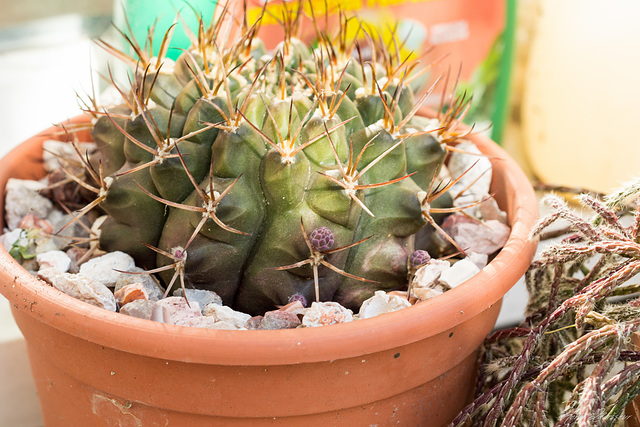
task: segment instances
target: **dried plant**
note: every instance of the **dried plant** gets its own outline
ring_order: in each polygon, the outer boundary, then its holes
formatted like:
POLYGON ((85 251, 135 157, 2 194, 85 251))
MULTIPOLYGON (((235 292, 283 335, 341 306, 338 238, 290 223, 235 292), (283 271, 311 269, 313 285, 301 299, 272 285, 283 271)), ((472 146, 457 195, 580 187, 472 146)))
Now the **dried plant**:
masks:
POLYGON ((475 400, 463 410, 450 425, 515 426, 527 425, 532 426, 614 426, 623 421, 624 408, 640 393, 640 351, 632 350, 631 337, 640 324, 640 287, 632 281, 640 271, 640 246, 638 242, 640 223, 640 179, 600 200, 584 194, 577 197, 584 210, 570 209, 564 200, 552 193, 543 199, 553 212, 541 220, 532 232, 531 239, 540 234, 553 223, 564 219, 569 225, 570 233, 560 241, 544 249, 525 275, 530 297, 525 320, 517 327, 496 332, 486 339, 483 347, 475 400), (592 218, 585 220, 584 209, 595 213, 592 218))

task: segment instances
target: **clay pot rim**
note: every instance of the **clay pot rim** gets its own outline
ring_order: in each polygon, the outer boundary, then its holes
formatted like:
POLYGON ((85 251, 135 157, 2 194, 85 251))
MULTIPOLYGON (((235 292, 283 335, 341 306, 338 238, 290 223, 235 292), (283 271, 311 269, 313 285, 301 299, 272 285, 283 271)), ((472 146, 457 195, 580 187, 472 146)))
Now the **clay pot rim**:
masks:
MULTIPOLYGON (((526 271, 535 253, 537 241, 528 239, 529 233, 538 216, 537 199, 528 179, 516 163, 502 149, 489 139, 480 135, 473 135, 470 139, 474 141, 483 153, 489 156, 494 166, 494 182, 510 183, 514 191, 507 207, 512 231, 507 243, 491 263, 470 280, 434 299, 420 303, 404 310, 354 322, 325 327, 267 331, 236 331, 204 329, 171 325, 130 317, 96 307, 65 295, 29 274, 4 249, 0 247, 0 291, 11 303, 12 309, 25 311, 53 327, 95 343, 127 352, 170 360, 227 365, 277 365, 318 362, 353 357, 389 350, 439 334, 447 333, 498 302, 526 271)), ((0 179, 5 179, 3 163, 12 163, 33 152, 57 128, 50 128, 27 140, 0 160, 0 179)), ((87 117, 75 117, 74 122, 87 122, 87 117)), ((0 218, 5 209, 0 206, 0 218)), ((3 207, 3 194, 0 201, 3 207)))

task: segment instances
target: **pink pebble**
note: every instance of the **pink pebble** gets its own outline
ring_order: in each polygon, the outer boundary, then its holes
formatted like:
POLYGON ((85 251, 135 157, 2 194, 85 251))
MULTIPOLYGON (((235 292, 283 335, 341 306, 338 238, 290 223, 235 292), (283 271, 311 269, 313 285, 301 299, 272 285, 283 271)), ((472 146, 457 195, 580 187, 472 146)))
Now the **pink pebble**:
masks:
POLYGON ((38 229, 42 230, 45 234, 51 234, 53 231, 53 227, 49 221, 39 218, 33 214, 28 214, 21 219, 18 224, 18 227, 22 229, 38 229))
POLYGON ((300 326, 301 322, 299 318, 295 313, 284 311, 278 310, 266 312, 258 329, 274 330, 279 329, 292 329, 300 326))
POLYGON ((510 235, 511 228, 497 220, 480 221, 461 214, 455 214, 448 217, 443 224, 442 227, 456 242, 461 247, 466 251, 489 255, 502 248, 510 235))

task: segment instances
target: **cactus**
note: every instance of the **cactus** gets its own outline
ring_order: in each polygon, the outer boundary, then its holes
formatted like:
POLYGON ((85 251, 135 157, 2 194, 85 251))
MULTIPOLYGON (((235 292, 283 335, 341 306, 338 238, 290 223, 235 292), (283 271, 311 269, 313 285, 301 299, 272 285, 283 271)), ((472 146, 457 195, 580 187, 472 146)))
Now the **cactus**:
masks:
MULTIPOLYGON (((416 59, 399 57, 399 42, 386 44, 360 27, 356 39, 348 42, 346 27, 354 21, 342 16, 336 34, 321 30, 312 16, 318 40, 314 49, 297 38, 304 16, 290 9, 282 20, 285 37, 270 55, 258 37, 259 23, 252 26, 245 19, 237 42, 225 40, 225 20, 205 25, 202 19, 191 49, 185 50, 175 63, 167 59, 150 57, 136 42, 132 42, 137 54, 130 91, 121 90, 123 104, 92 113, 96 118, 92 134, 100 150, 89 164, 106 166, 99 172, 92 172, 93 191, 100 196, 90 206, 98 205, 109 217, 101 226, 100 245, 106 251, 122 250, 132 255, 139 265, 159 274, 168 290, 179 280, 182 286, 214 290, 228 306, 256 315, 292 301, 332 300, 354 309, 377 290, 407 289, 408 258, 417 250, 436 251, 436 242, 451 241, 437 225, 445 214, 453 211, 449 187, 436 180, 447 152, 461 134, 455 130, 468 104, 465 98, 455 98, 437 120, 416 115, 430 91, 417 85, 425 79, 416 59)), ((105 42, 103 46, 120 57, 127 57, 105 42)))

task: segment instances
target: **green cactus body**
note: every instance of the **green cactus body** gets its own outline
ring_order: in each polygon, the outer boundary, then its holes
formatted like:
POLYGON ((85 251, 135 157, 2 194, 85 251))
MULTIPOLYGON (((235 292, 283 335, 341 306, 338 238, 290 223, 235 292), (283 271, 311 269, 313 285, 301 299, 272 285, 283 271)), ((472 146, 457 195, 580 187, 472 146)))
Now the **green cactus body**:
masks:
POLYGON ((165 206, 153 199, 147 196, 140 186, 157 195, 152 179, 148 170, 142 170, 116 178, 107 193, 106 199, 101 203, 101 207, 110 215, 101 227, 100 240, 100 247, 107 251, 121 250, 133 256, 138 265, 151 269, 155 263, 155 254, 140 242, 156 245, 159 239, 165 219, 165 206))
MULTIPOLYGON (((198 46, 178 59, 172 76, 160 75, 154 86, 144 85, 155 104, 131 119, 97 120, 94 137, 110 148, 101 154, 119 168, 101 205, 110 217, 102 227, 101 246, 108 250, 125 250, 147 268, 167 268, 160 275, 166 284, 173 278, 172 259, 164 255, 176 248, 186 248, 185 285, 216 291, 226 304, 255 315, 287 303, 294 294, 312 302, 317 286, 320 300, 335 300, 354 310, 377 290, 407 289, 407 260, 414 250, 432 247, 436 232, 422 200, 445 158, 442 142, 424 131, 436 129, 440 124, 414 116, 415 88, 404 85, 397 77, 382 92, 374 79, 383 79, 392 65, 357 64, 355 58, 345 62, 347 70, 337 69, 335 57, 316 53, 295 37, 280 45, 272 61, 267 60, 261 40, 250 41, 255 48, 248 60, 240 61, 248 41, 221 54, 209 48, 207 68, 198 46), (339 250, 316 249, 305 236, 317 228, 329 229, 339 250), (159 151, 158 138, 163 141, 171 119, 168 156, 161 160, 142 146, 159 151), (116 122, 128 135, 114 131, 116 122), (157 254, 140 242, 159 248, 157 254), (212 71, 202 80, 206 68, 212 71)), ((447 194, 430 201, 430 206, 451 207, 452 199, 447 194)), ((391 55, 377 55, 390 61, 391 55)))
POLYGON ((95 122, 92 129, 92 136, 97 148, 97 155, 93 156, 91 160, 92 166, 97 171, 101 165, 105 176, 113 174, 123 166, 126 160, 123 148, 125 140, 125 136, 114 124, 112 120, 116 122, 119 126, 124 127, 126 119, 119 116, 130 116, 131 110, 125 105, 112 108, 111 112, 118 115, 110 118, 106 116, 99 117, 95 122))
MULTIPOLYGON (((174 71, 174 62, 166 57, 158 69, 148 72, 143 72, 138 69, 138 75, 142 80, 141 84, 144 94, 149 94, 151 99, 157 104, 170 109, 173 105, 176 97, 182 90, 184 86, 178 76, 174 71)), ((149 68, 154 69, 155 59, 149 68)))

